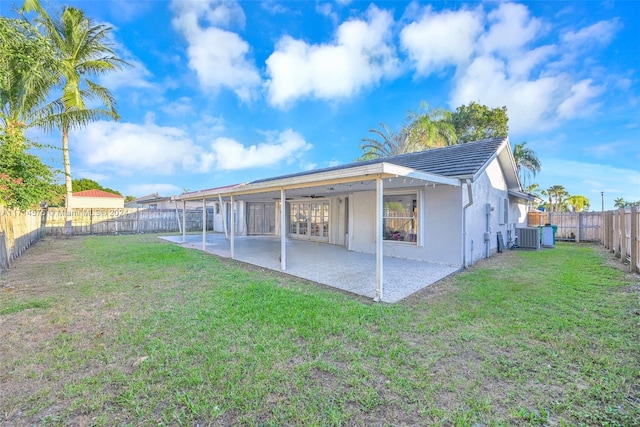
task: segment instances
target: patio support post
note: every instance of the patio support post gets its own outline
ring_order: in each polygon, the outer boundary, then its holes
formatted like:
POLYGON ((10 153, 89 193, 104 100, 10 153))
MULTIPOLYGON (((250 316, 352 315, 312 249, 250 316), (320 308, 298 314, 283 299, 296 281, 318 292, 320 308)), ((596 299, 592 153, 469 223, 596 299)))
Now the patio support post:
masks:
POLYGON ((376 289, 374 299, 375 303, 381 301, 383 297, 383 180, 379 175, 376 179, 376 234, 376 289))
POLYGON ((284 271, 286 270, 286 213, 286 202, 285 191, 282 187, 280 197, 280 222, 281 244, 281 253, 280 257, 281 265, 281 270, 284 271))
POLYGON ((183 200, 182 203, 182 242, 185 243, 186 241, 186 200, 183 200))
POLYGON ((204 197, 202 200, 202 220, 203 224, 202 233, 202 251, 206 250, 206 200, 204 197))
POLYGON ((234 252, 235 224, 235 215, 234 200, 233 193, 230 197, 230 251, 231 259, 234 259, 234 252))

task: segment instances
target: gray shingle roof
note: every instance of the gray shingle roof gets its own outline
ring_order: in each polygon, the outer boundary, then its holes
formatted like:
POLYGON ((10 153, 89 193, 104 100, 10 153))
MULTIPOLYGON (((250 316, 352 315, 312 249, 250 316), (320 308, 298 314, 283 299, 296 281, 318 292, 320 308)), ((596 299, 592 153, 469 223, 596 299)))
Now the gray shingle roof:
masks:
POLYGON ((467 177, 475 175, 496 153, 497 149, 508 139, 501 137, 456 145, 378 159, 361 162, 357 162, 338 166, 308 171, 253 181, 252 183, 266 182, 274 180, 308 175, 323 172, 336 171, 358 166, 382 163, 388 163, 413 169, 424 172, 450 177, 467 177))

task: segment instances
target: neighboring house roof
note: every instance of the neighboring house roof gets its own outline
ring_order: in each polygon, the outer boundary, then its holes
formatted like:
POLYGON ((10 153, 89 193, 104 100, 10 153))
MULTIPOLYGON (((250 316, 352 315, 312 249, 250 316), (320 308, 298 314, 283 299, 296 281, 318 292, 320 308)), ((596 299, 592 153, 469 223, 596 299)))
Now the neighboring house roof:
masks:
POLYGON ((281 179, 332 171, 337 171, 353 167, 384 163, 389 163, 425 172, 449 177, 462 178, 472 178, 488 164, 495 156, 501 145, 508 144, 508 138, 493 138, 484 140, 455 145, 377 159, 353 163, 270 178, 257 180, 251 183, 264 182, 281 179))
POLYGON ((123 196, 117 194, 96 189, 86 190, 72 193, 72 197, 88 197, 109 198, 120 198, 124 199, 123 196))
POLYGON ((143 196, 134 200, 129 203, 139 203, 137 204, 155 203, 165 201, 170 201, 172 197, 166 196, 161 196, 157 193, 154 193, 149 195, 143 196))

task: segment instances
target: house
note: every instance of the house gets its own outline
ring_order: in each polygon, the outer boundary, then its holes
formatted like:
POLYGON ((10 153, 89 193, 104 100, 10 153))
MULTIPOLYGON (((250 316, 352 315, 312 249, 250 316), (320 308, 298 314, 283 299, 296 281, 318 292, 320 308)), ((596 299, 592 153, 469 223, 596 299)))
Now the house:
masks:
POLYGON ((247 183, 186 193, 174 197, 184 203, 199 200, 203 203, 218 202, 224 230, 230 234, 231 258, 234 258, 234 236, 271 235, 281 239, 280 268, 286 270, 286 239, 298 239, 343 246, 349 251, 376 254, 376 296, 380 298, 382 291, 383 256, 443 264, 463 268, 497 252, 499 235, 506 240, 507 234, 519 226, 525 227, 528 203, 534 198, 522 191, 508 138, 494 138, 475 142, 259 180, 247 183))
POLYGON ((118 194, 96 189, 86 190, 72 193, 72 208, 111 208, 115 209, 124 207, 124 197, 118 194))
POLYGON ((136 208, 154 210, 163 210, 174 209, 176 208, 176 204, 170 196, 165 197, 161 196, 157 193, 153 193, 136 199, 132 201, 125 203, 123 207, 130 208, 136 208))

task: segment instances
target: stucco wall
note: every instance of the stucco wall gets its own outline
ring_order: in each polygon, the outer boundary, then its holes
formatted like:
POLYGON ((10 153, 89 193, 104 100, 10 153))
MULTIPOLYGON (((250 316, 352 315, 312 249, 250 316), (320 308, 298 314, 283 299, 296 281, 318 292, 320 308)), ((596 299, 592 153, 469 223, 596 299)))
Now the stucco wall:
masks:
MULTIPOLYGON (((418 244, 385 241, 383 250, 385 256, 444 263, 454 265, 462 265, 460 236, 462 228, 460 187, 439 185, 434 188, 428 188, 420 187, 418 199, 419 213, 419 231, 418 244)), ((375 192, 357 192, 350 196, 351 204, 350 208, 353 220, 351 236, 352 240, 351 249, 357 252, 375 253, 376 236, 375 223, 375 192)), ((416 189, 407 189, 408 192, 416 189)))
MULTIPOLYGON (((489 254, 489 256, 497 252, 497 232, 501 231, 505 243, 508 238, 507 230, 513 229, 515 225, 526 221, 526 205, 518 205, 516 199, 508 196, 507 185, 498 161, 494 160, 487 168, 485 172, 472 184, 473 196, 473 204, 467 209, 466 220, 467 224, 466 247, 466 256, 467 264, 472 264, 485 257, 489 254), (500 217, 503 213, 501 205, 501 201, 506 199, 509 201, 508 216, 507 220, 504 224, 500 217), (484 235, 488 225, 489 237, 488 246, 485 242, 484 235), (487 217, 486 204, 490 204, 491 208, 487 217)), ((466 190, 463 195, 464 205, 468 200, 466 190)))
POLYGON ((74 208, 117 208, 121 209, 124 208, 124 198, 106 197, 89 197, 75 196, 72 198, 72 202, 71 206, 74 208))

